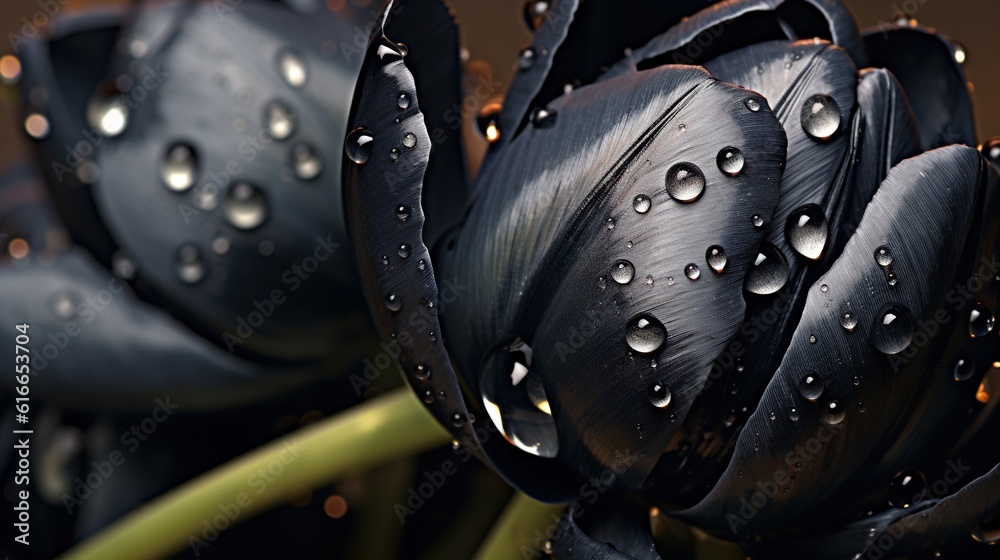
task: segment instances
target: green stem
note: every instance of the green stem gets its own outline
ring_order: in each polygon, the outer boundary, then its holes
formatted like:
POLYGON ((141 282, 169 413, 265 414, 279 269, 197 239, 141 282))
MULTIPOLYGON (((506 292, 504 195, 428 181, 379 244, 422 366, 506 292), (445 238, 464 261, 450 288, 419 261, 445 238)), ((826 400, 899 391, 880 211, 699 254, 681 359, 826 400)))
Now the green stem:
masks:
POLYGON ((525 546, 528 550, 540 552, 547 535, 552 533, 546 530, 554 524, 566 506, 560 505, 543 504, 518 493, 510 501, 477 553, 476 560, 515 560, 526 557, 522 552, 525 546))
POLYGON ((188 546, 210 543, 202 533, 220 516, 237 508, 237 521, 242 521, 286 501, 291 490, 302 486, 317 488, 333 481, 350 469, 362 469, 400 457, 418 453, 448 441, 450 437, 436 422, 409 390, 400 389, 300 430, 235 459, 192 480, 138 509, 98 534, 70 550, 63 558, 70 560, 156 559, 165 557, 188 546))

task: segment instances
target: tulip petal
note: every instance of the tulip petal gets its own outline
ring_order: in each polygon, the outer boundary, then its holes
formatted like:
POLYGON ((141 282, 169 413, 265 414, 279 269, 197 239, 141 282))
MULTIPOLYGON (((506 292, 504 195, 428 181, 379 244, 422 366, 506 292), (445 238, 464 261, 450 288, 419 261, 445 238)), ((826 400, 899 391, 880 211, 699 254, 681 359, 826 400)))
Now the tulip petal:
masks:
POLYGON ((340 195, 340 152, 326 153, 325 146, 341 145, 360 61, 326 57, 319 48, 328 32, 345 39, 353 32, 348 23, 329 18, 330 26, 315 24, 279 4, 250 3, 220 17, 213 4, 157 4, 142 13, 125 35, 125 43, 149 45, 128 54, 142 56, 127 64, 127 77, 136 85, 125 97, 122 122, 106 117, 121 132, 103 138, 94 158, 101 175, 91 190, 107 227, 124 254, 134 261, 141 281, 135 287, 145 298, 158 302, 215 343, 241 355, 293 364, 317 363, 337 352, 338 319, 346 314, 362 312, 340 195), (166 32, 156 26, 163 21, 171 22, 166 32))
POLYGON ((683 436, 673 441, 652 482, 670 494, 672 499, 695 500, 717 476, 744 422, 776 368, 801 313, 802 295, 832 256, 826 236, 831 223, 848 200, 849 172, 858 129, 854 116, 856 73, 853 63, 843 50, 828 43, 774 41, 734 51, 704 65, 716 78, 759 92, 769 100, 788 137, 787 158, 781 184, 781 197, 774 217, 764 222, 769 246, 761 249, 762 272, 773 259, 783 262, 783 274, 768 285, 754 285, 747 279, 747 312, 743 327, 718 360, 682 432, 683 436), (803 114, 817 105, 817 95, 825 96, 823 111, 831 111, 832 119, 819 132, 826 140, 807 135, 803 114), (814 208, 797 251, 792 246, 789 228, 802 224, 802 207, 814 208), (826 222, 811 230, 816 220, 826 222))
POLYGON ((815 37, 831 41, 845 50, 859 67, 865 65, 866 59, 858 29, 852 15, 836 0, 733 0, 716 4, 683 21, 627 56, 604 75, 609 78, 637 69, 644 69, 666 64, 700 64, 729 52, 751 45, 771 40, 808 39, 815 37))
MULTIPOLYGON (((228 354, 188 329, 162 311, 138 300, 123 284, 82 251, 73 249, 45 258, 28 257, 31 261, 0 269, 0 282, 18 298, 9 298, 0 309, 0 317, 10 326, 30 321, 29 334, 34 342, 32 394, 51 402, 115 410, 148 411, 151 402, 168 394, 192 409, 215 409, 253 401, 280 391, 291 390, 315 376, 315 372, 296 370, 271 371, 228 354)), ((5 379, 5 388, 15 382, 12 376, 5 379)), ((13 364, 13 347, 9 358, 13 364)))
POLYGON ((606 498, 593 504, 574 503, 559 519, 559 530, 551 541, 553 558, 557 560, 566 559, 610 560, 660 560, 660 556, 656 550, 651 532, 648 507, 640 503, 625 499, 606 498))
MULTIPOLYGON (((975 149, 950 146, 905 161, 892 170, 869 205, 859 227, 832 268, 811 287, 801 320, 782 362, 741 435, 728 469, 703 501, 677 515, 731 538, 759 531, 779 531, 781 527, 809 519, 820 529, 826 521, 849 518, 859 512, 858 496, 868 496, 862 509, 879 508, 895 473, 904 468, 921 468, 941 458, 955 431, 929 436, 926 428, 912 429, 927 414, 940 425, 955 417, 955 406, 966 406, 972 394, 947 386, 954 383, 934 363, 933 356, 953 354, 945 348, 960 342, 971 348, 966 320, 945 321, 940 313, 953 310, 949 290, 979 265, 980 250, 994 247, 995 237, 980 246, 985 226, 984 216, 996 216, 998 196, 986 199, 985 167, 975 149), (929 410, 920 396, 941 393, 945 410, 929 410), (950 336, 935 338, 928 324, 950 336), (844 313, 850 313, 855 321, 846 323, 844 313), (851 496, 842 495, 849 482, 851 496)), ((973 350, 996 354, 997 342, 989 337, 973 350)))
POLYGON ((676 0, 669 2, 654 0, 641 0, 629 2, 627 9, 618 3, 605 1, 553 0, 532 39, 529 55, 522 55, 518 62, 518 69, 506 93, 499 124, 501 136, 497 146, 503 145, 523 128, 532 109, 544 106, 563 93, 566 84, 584 85, 592 83, 604 69, 619 60, 627 49, 637 48, 657 34, 674 25, 683 17, 693 14, 710 4, 712 0, 676 0))
POLYGON ((442 303, 449 304, 452 297, 463 297, 468 287, 454 284, 446 277, 440 280, 446 291, 440 291, 428 250, 422 237, 425 221, 421 196, 432 145, 413 78, 406 64, 405 49, 385 35, 388 18, 414 18, 408 29, 438 29, 442 19, 451 17, 437 0, 416 0, 400 3, 390 2, 383 11, 368 49, 349 120, 351 130, 345 142, 344 177, 345 211, 366 298, 388 354, 402 365, 405 379, 429 407, 431 414, 471 451, 478 452, 478 441, 445 346, 437 314, 442 303), (404 110, 395 101, 401 93, 410 99, 404 110))
POLYGON ((83 132, 92 130, 85 118, 87 103, 98 85, 107 75, 115 42, 126 16, 124 6, 97 10, 85 10, 56 17, 47 35, 26 41, 18 50, 23 69, 19 81, 25 115, 40 114, 47 120, 46 133, 31 144, 39 168, 52 193, 54 204, 74 241, 86 247, 105 263, 109 263, 115 246, 108 231, 104 228, 90 190, 80 179, 76 171, 80 164, 79 146, 83 145, 87 156, 94 151, 94 145, 83 132))
MULTIPOLYGON (((590 477, 613 471, 619 487, 639 487, 707 378, 711 364, 740 324, 743 306, 742 283, 765 230, 753 225, 752 214, 769 218, 776 202, 785 147, 784 134, 761 96, 710 79, 703 70, 690 67, 668 67, 598 82, 557 99, 497 156, 496 163, 478 179, 477 199, 452 254, 446 254, 445 275, 471 290, 448 309, 445 325, 452 353, 472 396, 469 405, 479 417, 491 390, 501 391, 512 401, 495 402, 501 420, 518 422, 547 407, 512 402, 531 390, 531 380, 541 380, 558 437, 557 461, 533 457, 502 440, 485 450, 505 477, 531 496, 547 500, 556 487, 579 488, 579 479, 564 474, 578 469, 590 477), (517 345, 518 338, 532 349, 529 367, 504 371, 507 349, 517 345), (716 244, 725 252, 710 257, 716 244)), ((538 443, 508 431, 503 435, 523 447, 538 443)))
POLYGON ((946 38, 932 30, 916 27, 884 24, 864 32, 864 43, 871 59, 871 66, 888 69, 899 81, 908 99, 919 126, 921 143, 925 150, 957 143, 976 146, 976 138, 971 99, 962 67, 956 60, 956 46, 946 38))

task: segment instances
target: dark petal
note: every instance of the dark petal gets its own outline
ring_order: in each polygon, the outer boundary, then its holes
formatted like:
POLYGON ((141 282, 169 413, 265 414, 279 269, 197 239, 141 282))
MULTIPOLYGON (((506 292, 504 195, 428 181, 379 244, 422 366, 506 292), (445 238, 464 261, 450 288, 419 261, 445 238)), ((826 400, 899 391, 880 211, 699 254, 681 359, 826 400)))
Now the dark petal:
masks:
POLYGON ((853 167, 852 183, 846 194, 850 199, 832 220, 835 226, 831 234, 830 244, 837 255, 855 230, 876 190, 892 168, 901 161, 920 153, 919 134, 913 115, 904 93, 893 75, 884 69, 867 69, 861 72, 857 90, 861 136, 859 145, 854 147, 856 161, 853 167))
POLYGON ((519 338, 533 350, 526 380, 541 380, 558 434, 557 460, 539 459, 496 437, 485 451, 515 485, 531 495, 549 497, 556 487, 572 492, 577 479, 563 474, 567 469, 594 476, 611 469, 618 473, 616 486, 635 488, 643 482, 707 378, 711 364, 739 326, 743 311, 742 281, 765 231, 751 224, 754 213, 769 219, 776 203, 785 147, 784 134, 761 96, 711 79, 702 69, 672 66, 600 82, 576 90, 547 106, 555 122, 529 127, 497 155, 496 163, 478 179, 477 199, 453 252, 446 255, 445 276, 470 289, 449 308, 445 324, 451 348, 478 416, 490 391, 501 391, 506 402, 496 403, 502 419, 540 412, 515 401, 531 390, 512 384, 511 370, 503 370, 503 349, 519 338), (731 177, 720 168, 720 155, 738 148, 743 164, 731 177), (723 247, 727 260, 721 274, 714 271, 706 255, 714 244, 723 247), (667 191, 667 174, 686 164, 684 180, 671 196, 667 191))
POLYGON ((868 509, 885 509, 888 490, 895 474, 907 468, 928 472, 945 467, 946 453, 970 418, 962 413, 973 397, 947 375, 949 368, 937 365, 937 356, 954 356, 958 347, 976 358, 997 353, 995 336, 969 341, 967 300, 955 307, 953 288, 980 265, 981 251, 995 249, 997 224, 986 226, 984 217, 997 215, 997 195, 987 200, 982 160, 972 148, 950 147, 904 161, 890 172, 868 207, 859 228, 829 272, 812 285, 798 328, 779 368, 741 434, 728 469, 704 500, 678 515, 730 538, 759 531, 777 533, 794 525, 820 532, 833 521, 845 521, 868 509), (768 494, 763 504, 751 511, 740 501, 762 491, 768 494), (888 267, 880 266, 875 257, 884 246, 893 258, 888 267), (858 322, 850 331, 841 326, 844 312, 852 313, 858 322), (887 283, 887 268, 896 273, 897 283, 887 283), (789 417, 792 406, 797 409, 796 421, 789 417))
MULTIPOLYGON (((456 286, 450 277, 440 278, 447 291, 439 292, 434 268, 422 236, 425 220, 420 198, 432 144, 413 80, 399 45, 384 35, 385 28, 377 27, 368 50, 354 100, 343 161, 345 206, 353 245, 367 300, 378 330, 403 368, 404 378, 425 402, 438 421, 469 448, 478 451, 478 441, 445 346, 437 314, 441 305, 451 303, 451 298, 463 296, 467 286, 456 286), (396 100, 401 92, 410 98, 408 108, 401 112, 396 100), (396 214, 403 207, 407 218, 403 219, 396 214)), ((447 13, 430 7, 440 5, 437 0, 414 0, 388 4, 380 18, 414 18, 411 29, 436 28, 447 13)))
POLYGON ((116 242, 136 265, 139 281, 133 285, 143 297, 166 308, 217 345, 244 356, 293 364, 318 363, 343 349, 345 315, 363 321, 353 257, 348 244, 340 190, 341 153, 326 148, 341 145, 360 59, 325 56, 320 47, 326 40, 347 40, 354 35, 350 23, 331 16, 305 18, 276 3, 249 3, 221 17, 212 4, 151 4, 123 35, 124 44, 146 46, 128 50, 123 75, 136 86, 128 95, 128 120, 120 134, 102 139, 96 158, 101 176, 92 189, 100 211, 116 242))
POLYGON ((738 0, 714 5, 681 22, 616 64, 605 76, 612 77, 629 71, 640 70, 666 64, 700 64, 734 50, 751 45, 772 40, 787 40, 820 38, 831 41, 845 50, 859 68, 866 65, 866 59, 857 26, 852 16, 838 0, 738 0))
POLYGON ((551 541, 552 557, 557 560, 569 559, 606 560, 657 560, 661 558, 654 546, 651 530, 648 506, 626 498, 607 497, 593 504, 575 503, 560 517, 559 530, 551 541))
MULTIPOLYGON (((457 224, 465 214, 467 198, 467 180, 460 131, 449 118, 454 108, 461 105, 459 82, 460 75, 458 30, 447 6, 442 2, 431 2, 420 6, 421 10, 431 11, 422 18, 406 17, 389 18, 385 33, 395 41, 407 44, 406 66, 414 76, 417 94, 421 100, 423 118, 434 143, 434 152, 425 172, 422 204, 426 219, 423 234, 424 243, 431 248, 446 230, 457 224)), ((397 110, 402 113, 406 111, 399 108, 399 100, 397 95, 397 110)), ((402 10, 409 4, 400 3, 402 10)))
MULTIPOLYGON (((20 324, 30 317, 30 331, 39 343, 38 354, 33 360, 32 394, 51 402, 119 410, 148 410, 149 403, 168 394, 194 409, 211 409, 243 403, 295 387, 310 376, 303 370, 272 372, 235 357, 204 340, 164 313, 140 301, 129 291, 122 288, 122 281, 105 270, 80 250, 72 249, 47 259, 33 258, 23 266, 5 267, 0 274, 0 283, 18 298, 9 298, 0 309, 0 318, 10 325, 20 324), (104 292, 113 298, 112 304, 100 305, 104 292), (52 336, 42 346, 44 332, 52 336), (87 297, 96 300, 92 305, 87 303, 87 297)), ((4 384, 12 384, 15 378, 7 377, 4 384)))
POLYGON ((17 52, 24 68, 19 83, 25 118, 36 113, 48 120, 48 135, 32 142, 33 153, 43 177, 51 190, 54 203, 74 242, 81 244, 96 255, 105 265, 109 264, 115 245, 102 223, 90 190, 75 171, 80 167, 80 156, 91 157, 96 148, 84 133, 92 131, 85 117, 88 103, 93 93, 108 74, 109 62, 126 13, 125 8, 106 8, 97 10, 81 10, 55 18, 47 36, 28 40, 17 52))
POLYGON ((711 376, 678 438, 672 442, 652 482, 673 499, 696 500, 717 477, 748 414, 752 412, 780 360, 798 320, 808 286, 833 258, 826 232, 849 198, 844 194, 850 188, 849 173, 858 128, 854 118, 856 71, 845 51, 828 43, 774 41, 738 50, 706 63, 706 68, 716 77, 760 93, 769 100, 788 137, 787 158, 781 182, 781 198, 774 216, 763 223, 770 249, 762 249, 759 256, 766 257, 746 281, 747 312, 743 327, 714 366, 711 376), (816 95, 826 96, 830 122, 820 124, 813 132, 830 138, 822 141, 807 134, 802 112, 813 107, 816 95), (826 221, 815 230, 803 229, 799 237, 799 254, 790 242, 789 223, 801 221, 792 215, 808 205, 814 212, 807 227, 826 221))
POLYGON ((971 101, 964 72, 955 58, 955 45, 931 29, 883 24, 864 33, 864 42, 873 66, 887 69, 898 79, 908 99, 919 126, 922 148, 927 149, 958 143, 975 146, 976 138, 971 101))
POLYGON ((544 106, 563 93, 566 84, 584 85, 593 82, 604 69, 621 59, 626 49, 638 48, 657 34, 674 25, 682 18, 710 5, 712 0, 675 0, 668 2, 657 0, 630 1, 626 7, 617 2, 602 1, 552 0, 542 24, 534 35, 530 46, 532 62, 518 60, 518 69, 505 96, 500 122, 501 136, 498 145, 503 145, 523 127, 532 109, 544 106))

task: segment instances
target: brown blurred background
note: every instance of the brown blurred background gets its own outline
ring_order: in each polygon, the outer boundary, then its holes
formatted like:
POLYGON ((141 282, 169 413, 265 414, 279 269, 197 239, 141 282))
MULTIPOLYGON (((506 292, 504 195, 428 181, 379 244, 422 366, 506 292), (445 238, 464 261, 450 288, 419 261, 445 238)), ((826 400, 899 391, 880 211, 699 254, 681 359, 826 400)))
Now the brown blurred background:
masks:
MULTIPOLYGON (((967 53, 965 67, 969 81, 973 84, 978 136, 980 140, 1000 135, 1000 69, 996 55, 1000 50, 1000 0, 898 0, 894 1, 844 0, 862 28, 875 26, 881 21, 890 22, 896 12, 904 10, 924 25, 935 28, 964 47, 967 53)), ((494 79, 506 85, 518 51, 527 42, 529 35, 522 21, 523 0, 449 0, 457 14, 469 60, 475 61, 477 71, 483 73, 492 72, 494 79)), ((61 10, 73 10, 95 5, 129 3, 130 0, 4 0, 0 6, 0 27, 6 40, 0 42, 0 54, 12 52, 9 33, 18 33, 24 23, 21 18, 30 18, 41 9, 41 1, 64 4, 61 10)), ((0 166, 24 153, 24 140, 20 123, 16 121, 16 99, 12 90, 7 89, 0 94, 3 107, 0 114, 0 166)), ((380 0, 351 0, 358 4, 379 5, 380 0)), ((472 153, 479 150, 470 146, 472 153)))

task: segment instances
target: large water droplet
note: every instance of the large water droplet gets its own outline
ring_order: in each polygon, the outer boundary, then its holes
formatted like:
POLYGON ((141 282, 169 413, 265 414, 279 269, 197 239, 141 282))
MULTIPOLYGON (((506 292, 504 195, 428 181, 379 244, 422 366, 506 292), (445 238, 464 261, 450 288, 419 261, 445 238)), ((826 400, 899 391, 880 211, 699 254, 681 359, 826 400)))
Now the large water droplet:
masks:
POLYGON ((481 397, 490 420, 508 442, 525 452, 544 457, 556 457, 559 448, 557 431, 543 383, 537 373, 532 373, 532 348, 519 337, 508 344, 499 346, 487 355, 480 377, 481 397))
POLYGON ((718 153, 717 160, 717 165, 722 172, 730 176, 735 176, 739 174, 743 168, 744 164, 744 158, 740 150, 732 147, 726 147, 718 153))
POLYGON ((651 201, 650 197, 644 194, 640 194, 635 196, 633 200, 633 208, 637 213, 641 214, 645 214, 650 210, 651 206, 651 201))
POLYGON ((783 288, 788 279, 789 271, 788 264, 783 254, 774 246, 766 243, 761 249, 746 277, 745 288, 748 292, 759 295, 766 295, 774 293, 783 288))
POLYGON ((692 281, 697 280, 700 276, 700 269, 697 264, 689 263, 684 270, 686 276, 692 281))
POLYGON ((846 408, 836 400, 832 400, 825 406, 821 415, 821 420, 828 425, 835 425, 841 423, 846 416, 846 408))
POLYGON ((874 253, 874 257, 878 265, 882 267, 886 267, 892 264, 893 258, 891 251, 887 246, 881 246, 876 249, 874 253))
POLYGON ((801 124, 804 131, 813 138, 820 140, 827 140, 837 131, 840 125, 841 117, 839 107, 833 98, 824 94, 818 94, 810 97, 804 102, 801 112, 801 124))
POLYGON ((667 193, 673 198, 681 202, 692 202, 701 196, 705 188, 705 178, 701 170, 693 164, 684 162, 673 165, 667 172, 665 181, 667 193))
POLYGON ((807 258, 815 260, 821 256, 828 238, 828 226, 825 216, 821 207, 815 204, 808 204, 798 208, 791 213, 786 222, 785 233, 790 246, 798 253, 807 258))
POLYGON ((422 363, 417 363, 413 369, 415 378, 421 381, 425 381, 431 377, 431 371, 430 367, 422 363))
POLYGON ((981 337, 986 335, 991 332, 994 327, 995 321, 993 312, 981 303, 977 302, 970 311, 969 322, 969 332, 971 337, 981 337))
POLYGON ((191 188, 195 181, 197 172, 197 157, 193 148, 185 143, 174 143, 167 151, 161 166, 161 177, 165 185, 173 191, 181 192, 191 188))
POLYGON ((413 148, 417 142, 417 138, 415 134, 411 132, 406 132, 403 137, 402 143, 404 147, 409 148, 413 148))
POLYGON ((306 144, 298 144, 292 149, 293 165, 294 172, 296 177, 302 180, 311 180, 318 176, 322 168, 322 162, 316 151, 306 144))
POLYGON ((397 219, 401 222, 406 222, 409 218, 411 214, 411 208, 406 205, 400 205, 396 207, 395 212, 397 219))
POLYGON ((176 255, 176 272, 181 281, 190 284, 194 284, 202 280, 206 274, 206 268, 201 256, 199 249, 194 245, 190 244, 186 244, 179 249, 176 255))
POLYGON ((633 317, 627 322, 625 337, 628 346, 637 352, 647 354, 658 350, 665 342, 667 335, 666 329, 660 321, 648 313, 643 313, 633 317))
POLYGON ((397 253, 399 257, 405 259, 409 257, 411 252, 411 248, 409 244, 405 243, 401 243, 397 249, 397 253))
POLYGON ((246 230, 256 228, 264 222, 267 216, 267 205, 265 197, 262 191, 251 183, 242 182, 234 184, 228 191, 224 203, 224 213, 227 220, 233 227, 246 230))
POLYGON ((856 315, 850 312, 844 312, 841 317, 841 325, 846 332, 852 332, 857 325, 858 321, 856 315))
POLYGON ((386 295, 385 300, 386 306, 390 311, 395 312, 399 311, 401 308, 401 299, 394 293, 390 293, 386 295))
POLYGON ((408 108, 410 104, 410 99, 407 93, 399 93, 397 97, 397 105, 399 108, 404 110, 408 108))
POLYGON ((904 307, 897 305, 889 305, 883 309, 876 318, 872 335, 872 343, 880 351, 886 354, 895 354, 900 352, 910 344, 913 334, 913 320, 908 310, 904 307))
POLYGON ((87 120, 91 127, 99 131, 106 137, 113 137, 122 133, 128 124, 129 118, 129 107, 125 104, 123 95, 119 91, 100 88, 89 100, 86 112, 87 120))
POLYGON ((822 394, 824 389, 824 385, 817 374, 811 372, 802 377, 799 383, 799 390, 803 397, 810 401, 816 401, 822 394))
POLYGON ((532 67, 536 58, 536 54, 534 49, 530 47, 521 50, 518 57, 518 65, 522 70, 526 70, 532 67))
POLYGON ((614 281, 622 285, 630 283, 634 277, 635 270, 633 265, 630 261, 622 259, 615 262, 612 267, 611 276, 614 281))
POLYGON ((304 59, 291 49, 284 49, 278 52, 276 61, 279 72, 286 83, 291 86, 297 88, 302 87, 306 82, 308 78, 308 71, 304 59))
POLYGON ((648 397, 651 403, 658 408, 666 408, 670 403, 672 395, 670 390, 661 379, 650 384, 647 390, 648 397))
POLYGON ((370 157, 374 140, 373 135, 362 127, 357 127, 349 133, 345 142, 345 151, 349 159, 355 163, 360 165, 366 163, 370 157))
POLYGON ((745 100, 745 104, 749 110, 753 112, 758 112, 762 106, 756 98, 748 98, 745 100))
POLYGON ((953 377, 955 381, 964 381, 970 379, 975 373, 975 364, 970 360, 964 358, 960 358, 955 363, 953 370, 953 377))
POLYGON ((897 473, 891 482, 887 490, 887 499, 890 506, 902 508, 907 508, 914 504, 923 497, 926 491, 926 479, 922 472, 916 470, 908 469, 897 473))
POLYGON ((727 256, 723 248, 718 245, 711 245, 706 252, 706 260, 711 269, 717 273, 722 273, 727 263, 727 256))
POLYGON ((751 222, 754 228, 760 228, 764 226, 765 221, 763 217, 759 214, 755 214, 751 216, 751 222))
POLYGON ((265 110, 265 122, 270 133, 275 140, 283 140, 291 136, 295 129, 295 116, 291 111, 288 106, 281 102, 276 101, 268 104, 265 110))

